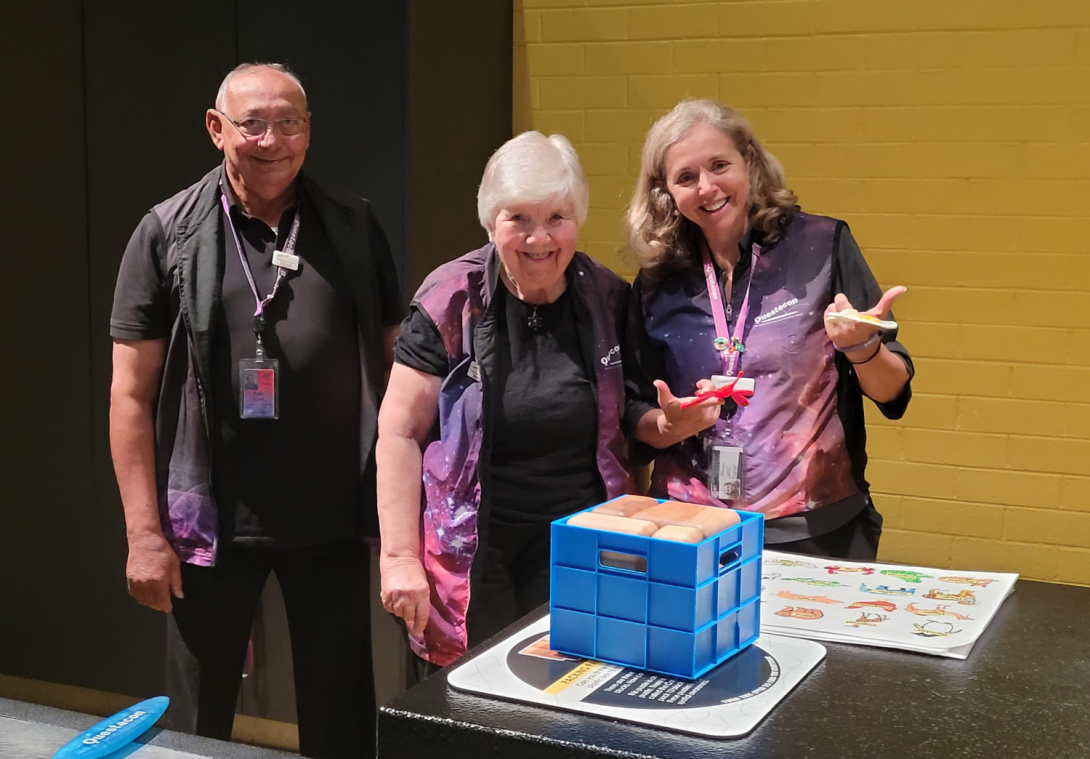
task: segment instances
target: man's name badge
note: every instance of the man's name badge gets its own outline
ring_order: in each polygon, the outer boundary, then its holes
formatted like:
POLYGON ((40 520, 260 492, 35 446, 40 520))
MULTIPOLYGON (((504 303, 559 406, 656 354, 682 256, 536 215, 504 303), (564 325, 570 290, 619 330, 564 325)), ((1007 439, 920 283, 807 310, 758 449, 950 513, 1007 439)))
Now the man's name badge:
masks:
POLYGON ((279 414, 278 391, 278 359, 241 359, 239 363, 240 417, 244 419, 278 419, 279 414))
POLYGON ((299 256, 281 251, 274 251, 272 258, 272 263, 276 266, 285 268, 294 271, 298 271, 300 259, 299 256))

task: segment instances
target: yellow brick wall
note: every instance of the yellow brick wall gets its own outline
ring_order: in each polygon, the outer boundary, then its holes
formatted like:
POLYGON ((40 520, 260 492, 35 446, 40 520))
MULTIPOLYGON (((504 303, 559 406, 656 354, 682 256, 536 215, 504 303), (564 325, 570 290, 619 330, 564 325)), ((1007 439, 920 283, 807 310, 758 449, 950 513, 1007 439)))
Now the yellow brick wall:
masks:
POLYGON ((582 248, 628 276, 633 268, 620 259, 622 214, 634 184, 643 137, 652 121, 685 96, 714 97, 746 113, 767 146, 780 158, 805 210, 848 220, 882 286, 905 285, 910 289, 896 304, 904 341, 916 358, 915 398, 904 421, 889 423, 868 409, 870 479, 886 523, 880 558, 942 567, 1016 571, 1035 579, 1090 585, 1090 18, 1089 0, 820 0, 689 2, 654 0, 514 0, 514 127, 563 132, 575 143, 591 179, 592 210, 581 236, 582 248))

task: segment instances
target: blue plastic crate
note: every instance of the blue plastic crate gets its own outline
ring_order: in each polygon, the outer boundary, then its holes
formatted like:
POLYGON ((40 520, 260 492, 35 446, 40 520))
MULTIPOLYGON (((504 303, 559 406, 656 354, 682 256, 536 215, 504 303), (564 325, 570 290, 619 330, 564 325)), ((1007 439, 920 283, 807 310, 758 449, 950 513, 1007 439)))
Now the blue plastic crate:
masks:
POLYGON ((571 526, 566 517, 552 523, 551 612, 551 646, 557 651, 687 678, 698 677, 752 643, 759 636, 759 605, 764 515, 738 511, 741 523, 695 545, 571 526))

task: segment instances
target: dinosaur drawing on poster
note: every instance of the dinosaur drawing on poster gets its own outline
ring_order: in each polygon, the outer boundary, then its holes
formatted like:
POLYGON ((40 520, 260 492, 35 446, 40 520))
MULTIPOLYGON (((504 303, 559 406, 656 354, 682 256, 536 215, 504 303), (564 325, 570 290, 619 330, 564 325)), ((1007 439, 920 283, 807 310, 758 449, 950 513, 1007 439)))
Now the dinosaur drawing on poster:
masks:
POLYGON ((918 607, 911 601, 905 608, 907 612, 921 616, 949 616, 954 617, 960 620, 970 620, 973 618, 952 611, 948 611, 946 605, 942 604, 938 604, 932 609, 918 607))
POLYGON ((821 619, 824 615, 820 609, 788 606, 781 610, 773 613, 777 616, 808 620, 814 620, 821 619))
POLYGON ((842 601, 819 595, 809 595, 797 594, 790 591, 780 591, 775 595, 780 598, 788 600, 814 603, 831 604, 838 604, 843 603, 842 601))

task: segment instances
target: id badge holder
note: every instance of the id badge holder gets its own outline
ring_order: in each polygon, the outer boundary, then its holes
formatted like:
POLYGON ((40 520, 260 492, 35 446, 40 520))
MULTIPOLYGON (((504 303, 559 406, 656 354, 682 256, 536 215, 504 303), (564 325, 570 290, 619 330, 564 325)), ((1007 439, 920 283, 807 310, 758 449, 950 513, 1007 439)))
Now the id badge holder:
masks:
POLYGON ((744 450, 729 439, 725 439, 713 434, 705 437, 705 459, 707 463, 707 485, 709 494, 713 497, 726 502, 736 502, 742 499, 744 491, 744 450))
POLYGON ((279 368, 277 359, 261 358, 239 359, 240 417, 244 419, 279 419, 279 368))

